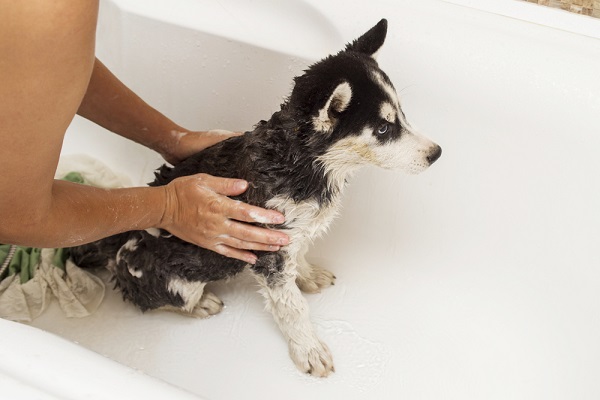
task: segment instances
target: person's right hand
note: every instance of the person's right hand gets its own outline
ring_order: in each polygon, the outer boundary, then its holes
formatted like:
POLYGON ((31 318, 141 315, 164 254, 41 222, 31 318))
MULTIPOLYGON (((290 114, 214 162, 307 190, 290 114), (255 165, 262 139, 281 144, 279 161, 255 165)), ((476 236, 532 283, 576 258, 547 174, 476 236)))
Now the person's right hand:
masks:
POLYGON ((205 174, 198 174, 175 179, 165 187, 167 197, 164 214, 159 227, 165 229, 181 239, 214 251, 225 256, 239 259, 252 264, 256 263, 256 256, 248 250, 269 251, 277 251, 280 247, 289 243, 289 237, 281 232, 251 225, 249 223, 281 224, 285 220, 282 214, 274 210, 268 210, 230 199, 228 196, 239 195, 247 189, 248 184, 245 180, 221 178, 205 174))

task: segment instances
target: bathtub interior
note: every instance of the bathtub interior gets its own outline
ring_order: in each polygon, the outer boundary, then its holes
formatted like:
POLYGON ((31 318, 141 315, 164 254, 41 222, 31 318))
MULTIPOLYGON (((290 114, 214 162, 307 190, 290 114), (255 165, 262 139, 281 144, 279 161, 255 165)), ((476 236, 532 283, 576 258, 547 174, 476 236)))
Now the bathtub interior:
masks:
MULTIPOLYGON (((270 315, 265 312, 255 284, 246 275, 211 288, 227 305, 221 314, 207 320, 191 320, 175 314, 139 312, 109 289, 105 302, 93 316, 79 320, 65 319, 56 305, 30 324, 207 399, 260 398, 274 394, 285 399, 438 398, 534 399, 597 398, 599 394, 600 350, 599 333, 600 257, 595 249, 600 233, 600 190, 597 177, 600 122, 600 40, 436 0, 355 2, 309 0, 293 4, 315 15, 327 40, 302 37, 305 28, 295 24, 294 34, 306 41, 299 47, 273 42, 261 47, 260 37, 218 32, 218 26, 204 31, 190 23, 173 24, 175 8, 197 6, 179 0, 159 9, 161 2, 119 1, 103 2, 97 53, 120 78, 154 106, 186 127, 244 130, 274 112, 290 88, 291 78, 309 63, 339 48, 383 17, 389 18, 388 40, 378 60, 396 86, 409 121, 444 147, 444 155, 431 169, 416 177, 369 167, 355 175, 346 193, 343 212, 326 237, 316 243, 308 258, 337 274, 336 286, 307 297, 317 331, 333 352, 337 373, 324 380, 300 375, 288 358, 286 345, 270 315)), ((111 167, 129 172, 137 183, 148 182, 160 158, 77 117, 65 139, 64 153, 84 153, 99 157, 111 167)), ((256 5, 284 6, 264 1, 256 5)), ((233 8, 235 0, 221 3, 233 8)))

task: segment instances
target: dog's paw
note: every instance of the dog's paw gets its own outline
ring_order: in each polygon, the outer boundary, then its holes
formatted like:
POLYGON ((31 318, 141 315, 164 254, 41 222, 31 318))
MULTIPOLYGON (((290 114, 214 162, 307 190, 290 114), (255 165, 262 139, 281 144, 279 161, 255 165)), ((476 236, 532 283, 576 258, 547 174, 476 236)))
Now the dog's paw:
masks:
POLYGON ((290 356, 299 370, 316 377, 327 377, 330 373, 335 372, 332 356, 328 348, 324 343, 317 339, 312 345, 300 345, 296 343, 290 342, 289 347, 290 356))
POLYGON ((309 276, 305 276, 299 275, 296 279, 296 283, 302 292, 307 293, 319 293, 322 289, 326 288, 335 284, 336 278, 334 274, 327 270, 317 266, 312 265, 309 276))
POLYGON ((205 290, 200 300, 193 309, 191 313, 192 316, 198 318, 206 318, 211 316, 217 314, 222 311, 224 304, 217 296, 212 293, 205 290))

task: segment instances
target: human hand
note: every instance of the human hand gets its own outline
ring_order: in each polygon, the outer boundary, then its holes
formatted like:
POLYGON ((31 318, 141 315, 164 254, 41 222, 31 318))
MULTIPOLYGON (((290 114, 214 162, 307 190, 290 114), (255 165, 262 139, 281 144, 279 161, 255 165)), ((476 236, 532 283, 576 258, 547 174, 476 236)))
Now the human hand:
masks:
POLYGON ((161 152, 161 154, 166 161, 174 165, 199 152, 222 141, 234 136, 239 136, 243 133, 217 129, 218 130, 200 131, 196 131, 174 130, 170 132, 170 140, 161 152))
POLYGON ((281 232, 251 225, 256 222, 274 224, 284 223, 284 216, 277 211, 264 209, 233 200, 228 197, 241 194, 247 189, 248 183, 243 180, 214 177, 205 173, 175 179, 165 187, 166 195, 165 211, 159 227, 165 229, 179 238, 216 252, 225 256, 239 259, 254 264, 257 258, 250 250, 267 251, 277 251, 280 247, 289 243, 289 237, 281 232))

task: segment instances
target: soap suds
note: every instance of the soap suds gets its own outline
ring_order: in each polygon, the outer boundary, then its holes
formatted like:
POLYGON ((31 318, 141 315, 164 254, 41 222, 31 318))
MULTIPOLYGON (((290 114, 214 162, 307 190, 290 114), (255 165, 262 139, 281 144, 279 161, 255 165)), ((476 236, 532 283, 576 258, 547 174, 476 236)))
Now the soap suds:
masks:
POLYGON ((212 135, 230 135, 234 134, 234 132, 227 130, 219 129, 215 129, 213 130, 209 130, 207 133, 207 134, 212 135))
POLYGON ((249 215, 255 222, 263 224, 267 224, 271 222, 270 221, 268 218, 262 216, 256 212, 252 211, 248 213, 250 214, 249 215))
POLYGON ((179 142, 179 141, 189 133, 186 132, 185 132, 173 130, 172 129, 171 134, 176 140, 178 144, 179 142))

